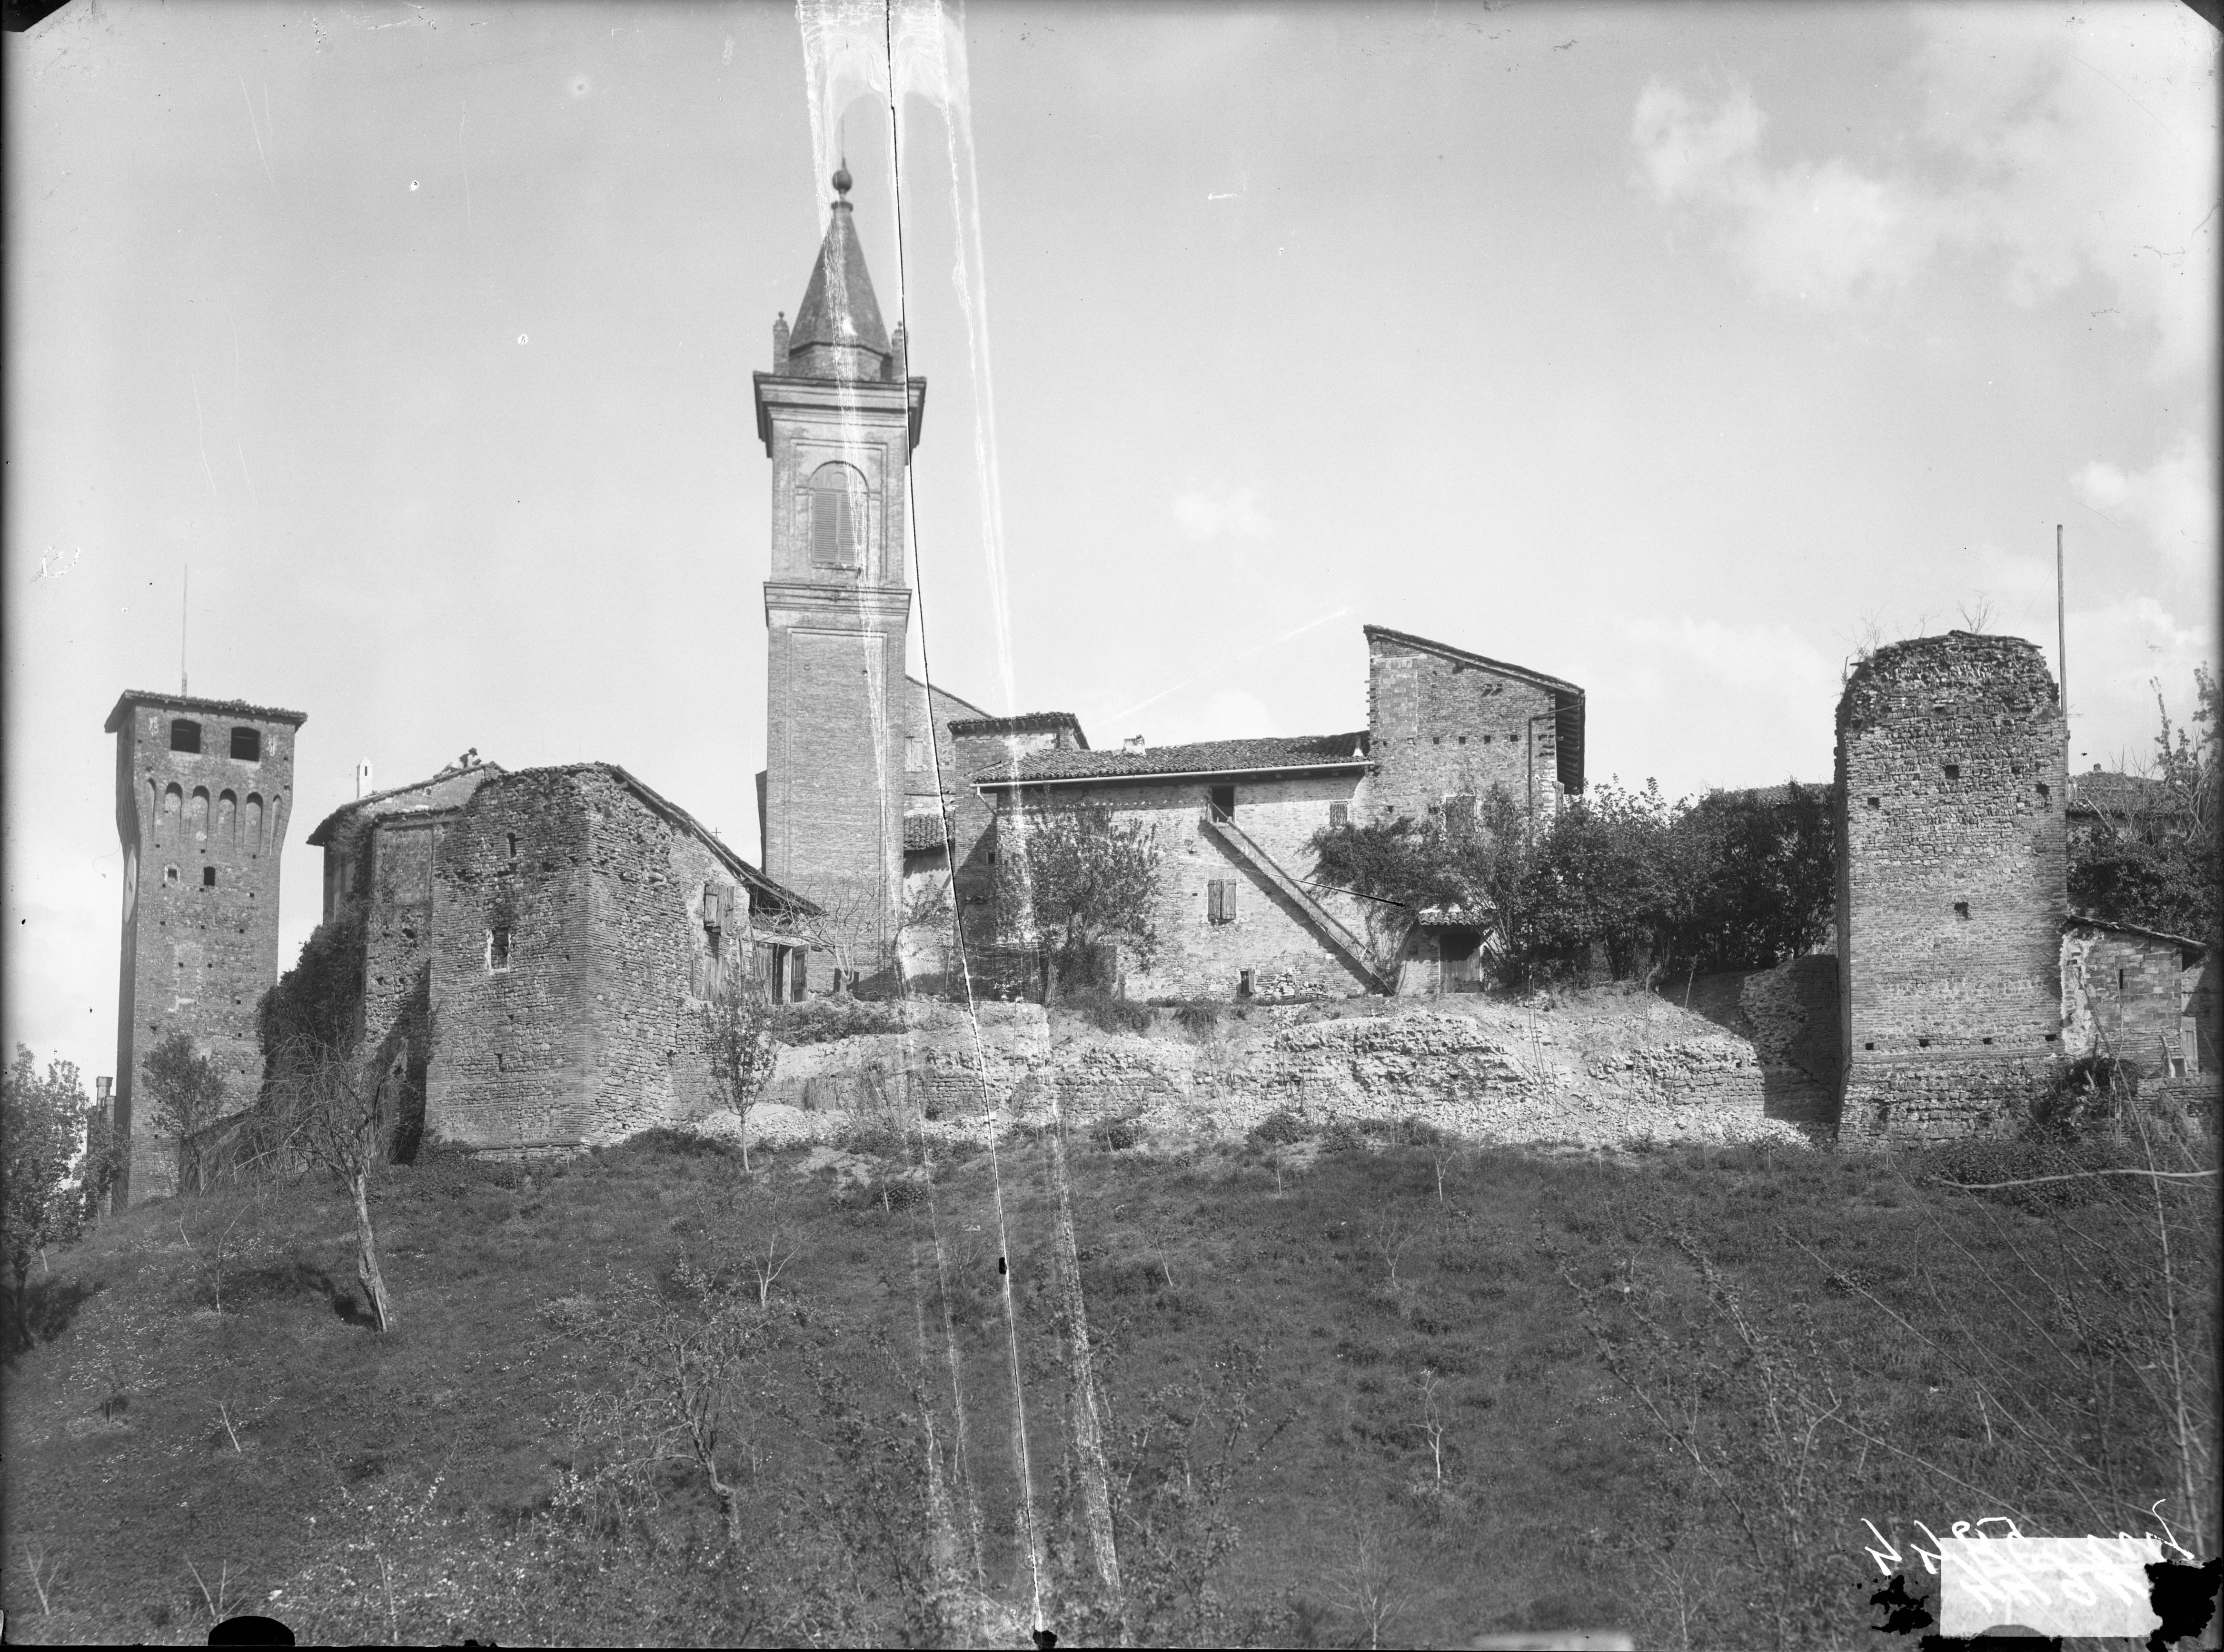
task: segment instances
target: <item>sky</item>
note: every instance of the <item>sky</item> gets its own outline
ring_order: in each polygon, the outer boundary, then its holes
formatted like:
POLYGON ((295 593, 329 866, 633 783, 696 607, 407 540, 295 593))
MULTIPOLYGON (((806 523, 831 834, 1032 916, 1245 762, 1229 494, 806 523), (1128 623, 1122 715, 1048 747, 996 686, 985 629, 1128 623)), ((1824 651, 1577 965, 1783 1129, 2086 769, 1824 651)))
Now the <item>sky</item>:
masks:
POLYGON ((2216 653, 2216 32, 2183 4, 1296 4, 1252 8, 905 3, 943 45, 939 79, 898 77, 900 111, 824 54, 828 9, 747 4, 72 3, 6 37, 6 1037, 98 1075, 112 1067, 121 868, 106 714, 122 690, 175 684, 184 619, 192 691, 303 710, 282 891, 283 963, 319 918, 319 856, 302 842, 370 762, 378 787, 423 778, 470 747, 506 766, 614 760, 757 854, 752 777, 763 762, 768 477, 749 381, 804 292, 824 220, 828 156, 846 156, 871 278, 930 388, 915 468, 913 669, 992 711, 1072 710, 1097 745, 1363 728, 1366 622, 1418 633, 1582 684, 1590 775, 1681 794, 1830 773, 1833 707, 1856 648, 1974 623, 2056 648, 2055 525, 2063 525, 2072 768, 2141 760, 2216 653))

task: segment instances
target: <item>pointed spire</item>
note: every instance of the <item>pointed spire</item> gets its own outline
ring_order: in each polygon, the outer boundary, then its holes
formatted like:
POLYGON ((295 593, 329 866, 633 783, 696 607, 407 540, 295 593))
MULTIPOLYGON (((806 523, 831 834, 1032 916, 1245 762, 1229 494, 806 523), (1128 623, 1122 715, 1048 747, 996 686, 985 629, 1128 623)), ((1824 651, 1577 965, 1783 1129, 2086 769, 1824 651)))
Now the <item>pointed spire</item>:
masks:
POLYGON ((798 313, 790 329, 787 372, 792 375, 818 378, 879 380, 884 376, 892 351, 853 224, 851 205, 846 198, 852 181, 843 165, 831 180, 837 192, 825 236, 798 313))

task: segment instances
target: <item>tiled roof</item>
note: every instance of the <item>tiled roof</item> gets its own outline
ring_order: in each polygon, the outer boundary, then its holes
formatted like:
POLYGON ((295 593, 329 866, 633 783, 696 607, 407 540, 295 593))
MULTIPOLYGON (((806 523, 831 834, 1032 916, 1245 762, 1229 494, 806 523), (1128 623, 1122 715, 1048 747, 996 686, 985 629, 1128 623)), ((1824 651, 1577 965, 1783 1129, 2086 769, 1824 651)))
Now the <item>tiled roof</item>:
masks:
POLYGON ((1197 775, 1366 767, 1368 733, 1359 731, 1341 735, 1217 741, 1143 749, 1052 751, 1036 753, 976 776, 976 785, 988 786, 1079 780, 1132 780, 1172 775, 1197 775))
POLYGON ((244 716, 300 726, 308 719, 306 713, 234 700, 202 698, 157 691, 130 690, 122 695, 104 726, 105 732, 116 733, 130 713, 127 709, 138 703, 213 714, 244 716))
POLYGON ((408 807, 423 808, 438 805, 461 804, 483 780, 506 772, 497 763, 480 762, 465 766, 457 766, 445 768, 427 779, 371 793, 343 804, 325 817, 306 839, 309 847, 320 847, 330 842, 344 822, 361 810, 381 816, 408 807), (378 807, 418 791, 439 793, 414 804, 396 804, 392 808, 378 807), (452 784, 467 779, 471 782, 468 788, 452 784))
POLYGON ((945 847, 950 839, 950 827, 947 818, 937 813, 907 814, 903 822, 903 847, 906 853, 932 850, 945 847))
POLYGON ((1009 735, 1030 733, 1052 733, 1069 728, 1082 748, 1086 749, 1089 744, 1076 716, 1066 711, 1047 711, 1003 717, 983 716, 976 719, 954 721, 948 726, 953 737, 1009 735))
MULTIPOLYGON (((789 341, 792 354, 813 345, 863 348, 888 356, 890 346, 852 219, 853 209, 845 198, 831 203, 827 230, 804 298, 796 312, 789 341)), ((847 180, 842 178, 839 186, 846 194, 847 180)))
POLYGON ((2114 772, 2094 771, 2069 776, 2067 809, 2071 812, 2105 815, 2167 815, 2183 812, 2183 803, 2159 779, 2114 772))

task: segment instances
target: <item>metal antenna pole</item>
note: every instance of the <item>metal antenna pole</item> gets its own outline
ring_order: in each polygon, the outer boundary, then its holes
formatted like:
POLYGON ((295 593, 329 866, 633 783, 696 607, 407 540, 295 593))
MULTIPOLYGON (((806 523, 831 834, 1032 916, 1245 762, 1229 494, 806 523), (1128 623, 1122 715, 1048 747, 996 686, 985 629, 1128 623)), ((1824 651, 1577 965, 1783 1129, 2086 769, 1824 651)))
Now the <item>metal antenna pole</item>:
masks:
POLYGON ((2068 722, 2068 706, 2066 666, 2066 608, 2064 598, 2065 588, 2062 524, 2057 524, 2057 677, 2066 732, 2068 722))
POLYGON ((188 563, 185 565, 181 596, 180 654, 180 697, 188 694, 186 661, 187 627, 189 614, 190 566, 188 563))

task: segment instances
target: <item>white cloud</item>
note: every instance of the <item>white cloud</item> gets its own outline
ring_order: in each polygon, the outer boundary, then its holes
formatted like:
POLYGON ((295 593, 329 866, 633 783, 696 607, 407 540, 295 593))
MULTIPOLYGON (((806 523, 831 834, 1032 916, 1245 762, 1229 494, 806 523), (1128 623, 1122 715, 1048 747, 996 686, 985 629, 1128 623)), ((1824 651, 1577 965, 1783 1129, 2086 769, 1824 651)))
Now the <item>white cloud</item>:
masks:
POLYGON ((1686 675, 1690 667, 1728 688, 1796 695, 1820 686, 1835 694, 1840 665, 1790 626, 1732 627, 1713 619, 1699 620, 1683 616, 1671 619, 1647 617, 1621 619, 1614 626, 1638 659, 1683 668, 1675 674, 1686 675))
POLYGON ((2156 370, 2168 374, 2203 368, 2214 346, 2217 186, 2213 31, 2184 7, 2125 5, 2051 16, 2029 6, 1945 8, 1922 21, 1925 39, 1907 66, 1923 112, 1920 128, 1888 169, 1865 169, 1847 158, 1769 160, 1762 151, 1767 117, 1741 84, 1709 110, 1657 79, 1639 95, 1631 131, 1640 178, 1659 202, 1708 215, 1756 290, 1833 308, 1909 285, 1946 249, 1968 249, 1990 259, 2011 301, 2033 306, 2090 275, 2110 289, 2120 324, 2142 323, 2154 329, 2156 370))
POLYGON ((1209 489, 1187 489, 1175 496, 1172 508, 1177 528, 1185 539, 1201 544, 1223 539, 1264 539, 1272 536, 1274 528, 1260 505, 1258 489, 1248 487, 1230 489, 1225 483, 1216 483, 1209 489))
POLYGON ((2078 497, 2088 507, 2113 520, 2129 519, 2142 526, 2167 559, 2181 572, 2197 573, 2214 567, 2217 552, 2217 503, 2210 459, 2189 432, 2145 469, 2132 473, 2103 460, 2088 463, 2071 479, 2078 497))

